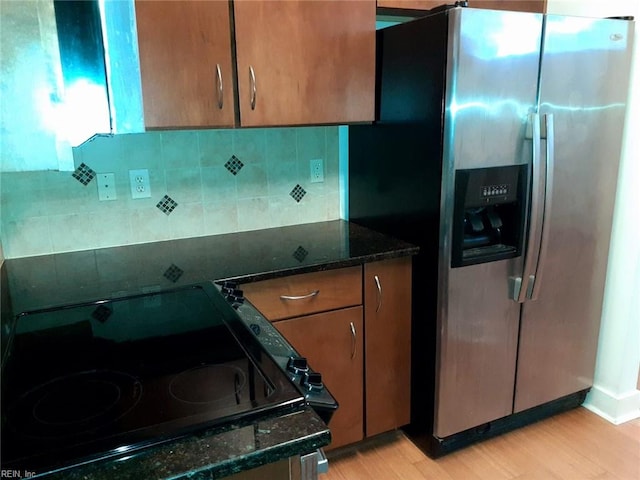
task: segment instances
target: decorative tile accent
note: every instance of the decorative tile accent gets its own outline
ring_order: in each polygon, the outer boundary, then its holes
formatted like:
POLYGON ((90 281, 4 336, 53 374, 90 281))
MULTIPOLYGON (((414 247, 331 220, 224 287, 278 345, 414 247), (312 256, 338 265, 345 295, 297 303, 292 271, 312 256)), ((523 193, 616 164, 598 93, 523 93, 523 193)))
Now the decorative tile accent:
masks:
POLYGON ((300 201, 306 194, 306 192, 298 183, 290 193, 290 195, 296 202, 300 202, 300 201))
POLYGON ((164 272, 163 276, 169 280, 174 283, 176 283, 183 274, 185 272, 174 264, 173 264, 164 272))
POLYGON ((159 203, 155 206, 168 216, 178 205, 179 204, 172 199, 172 198, 167 195, 165 195, 162 200, 158 202, 159 203))
POLYGON ((303 262, 306 257, 307 257, 308 253, 308 251, 301 246, 299 246, 293 254, 293 257, 300 262, 303 262))
POLYGON ((240 159, 239 159, 234 155, 232 155, 230 159, 225 163, 225 168, 231 173, 235 176, 242 169, 244 165, 240 159))
POLYGON ((101 304, 92 312, 91 316, 95 319, 102 323, 106 322, 106 320, 110 317, 113 312, 110 308, 106 306, 101 304))
POLYGON ((72 176, 85 186, 96 176, 96 172, 89 167, 85 163, 81 163, 79 167, 73 172, 72 176))

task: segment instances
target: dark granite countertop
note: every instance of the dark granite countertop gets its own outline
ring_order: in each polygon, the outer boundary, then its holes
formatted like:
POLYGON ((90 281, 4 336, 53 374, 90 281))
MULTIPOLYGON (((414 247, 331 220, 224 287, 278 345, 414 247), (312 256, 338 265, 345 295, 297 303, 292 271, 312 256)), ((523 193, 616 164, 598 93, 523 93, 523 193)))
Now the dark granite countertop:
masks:
POLYGON ((176 286, 225 279, 238 279, 243 283, 292 274, 346 267, 384 259, 417 254, 418 247, 346 221, 331 221, 220 235, 57 254, 5 260, 13 312, 93 300, 100 298, 113 298, 139 293, 147 293, 176 286))
POLYGON ((209 480, 222 478, 239 472, 290 457, 311 452, 330 443, 329 429, 310 407, 302 411, 287 414, 275 415, 219 427, 140 451, 132 455, 89 464, 45 476, 49 480, 149 480, 172 479, 209 480))
MULTIPOLYGON (((9 305, 13 314, 35 309, 158 291, 182 285, 227 279, 239 280, 243 283, 294 274, 345 267, 391 258, 417 254, 417 247, 345 221, 332 221, 229 234, 6 260, 3 266, 4 273, 3 290, 8 284, 8 293, 3 291, 2 314, 5 323, 9 305)), ((46 477, 57 479, 162 479, 167 478, 214 479, 295 455, 307 453, 330 443, 330 432, 312 409, 293 414, 278 415, 212 429, 114 460, 99 462, 46 477)), ((3 327, 3 341, 7 331, 6 323, 3 327)))

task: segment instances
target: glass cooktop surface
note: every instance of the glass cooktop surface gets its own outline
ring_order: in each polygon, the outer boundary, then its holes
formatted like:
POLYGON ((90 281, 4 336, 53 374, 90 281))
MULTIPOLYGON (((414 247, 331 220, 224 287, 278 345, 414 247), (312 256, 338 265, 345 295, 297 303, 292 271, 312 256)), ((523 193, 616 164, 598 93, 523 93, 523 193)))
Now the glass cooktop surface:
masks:
POLYGON ((304 398, 243 325, 232 308, 209 283, 156 293, 24 313, 18 316, 11 352, 2 379, 2 468, 42 473, 105 457, 128 453, 139 448, 178 437, 188 433, 277 409, 294 409, 304 405, 304 398))

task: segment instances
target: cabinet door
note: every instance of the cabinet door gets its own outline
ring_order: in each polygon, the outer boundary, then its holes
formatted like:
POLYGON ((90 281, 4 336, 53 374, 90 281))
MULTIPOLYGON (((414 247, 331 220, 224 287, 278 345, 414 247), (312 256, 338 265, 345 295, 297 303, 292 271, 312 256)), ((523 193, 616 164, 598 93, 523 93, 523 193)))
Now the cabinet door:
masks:
POLYGON ((322 374, 324 383, 339 403, 339 408, 334 414, 329 425, 332 435, 332 441, 329 447, 334 448, 361 440, 363 436, 363 334, 362 306, 358 306, 324 313, 275 322, 276 327, 294 347, 299 353, 307 358, 311 367, 322 374))
POLYGON ((411 358, 411 257, 368 263, 364 268, 365 348, 366 423, 365 430, 368 436, 395 429, 410 422, 411 358))
POLYGON ((235 121, 234 102, 234 81, 232 69, 230 7, 228 1, 164 1, 160 2, 136 1, 136 17, 145 121, 146 128, 190 128, 224 126, 233 126, 235 121))
POLYGON ((240 117, 241 126, 319 124, 370 121, 374 119, 375 45, 375 0, 360 1, 245 0, 234 2, 234 13, 240 117))

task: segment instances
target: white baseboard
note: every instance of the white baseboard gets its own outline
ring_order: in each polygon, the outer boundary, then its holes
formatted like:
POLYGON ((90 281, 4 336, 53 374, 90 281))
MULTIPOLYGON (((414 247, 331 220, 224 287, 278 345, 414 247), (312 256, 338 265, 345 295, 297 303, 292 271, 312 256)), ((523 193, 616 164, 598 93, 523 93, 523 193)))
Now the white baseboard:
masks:
POLYGON ((583 406, 589 410, 604 418, 614 424, 618 425, 640 417, 640 391, 636 390, 622 395, 618 395, 597 386, 593 386, 587 396, 583 406))

